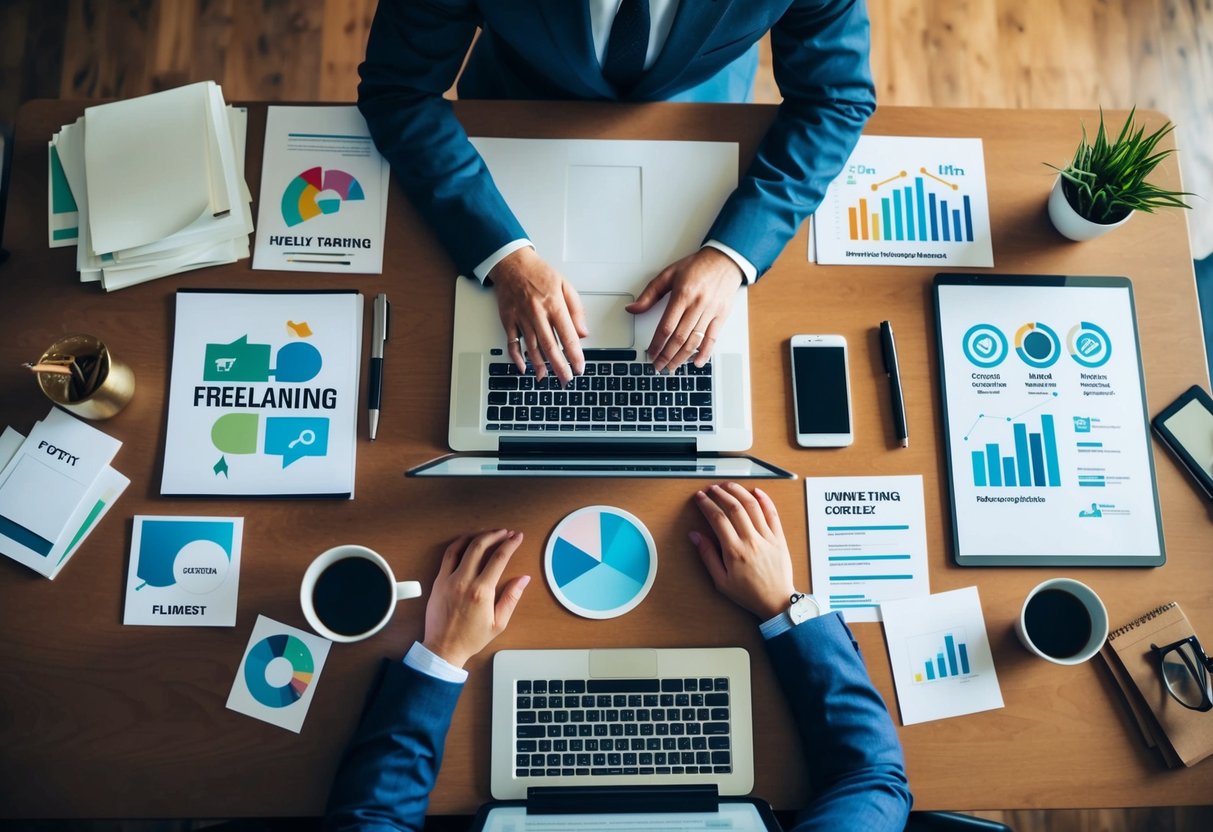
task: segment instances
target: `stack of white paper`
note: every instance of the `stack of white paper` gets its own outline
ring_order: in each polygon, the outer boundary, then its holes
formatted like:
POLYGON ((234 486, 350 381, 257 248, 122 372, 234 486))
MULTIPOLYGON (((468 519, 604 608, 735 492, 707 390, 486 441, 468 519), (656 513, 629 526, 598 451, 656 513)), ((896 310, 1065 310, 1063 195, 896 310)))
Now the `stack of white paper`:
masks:
POLYGON ((70 214, 63 211, 66 195, 61 194, 64 181, 76 206, 77 265, 82 281, 100 281, 105 290, 114 290, 171 274, 247 258, 252 227, 251 196, 243 177, 247 111, 226 106, 220 88, 212 82, 203 82, 137 98, 91 107, 75 123, 62 127, 49 144, 51 245, 71 245, 74 239, 62 230, 72 224, 70 214))
POLYGON ((10 427, 0 435, 0 552, 52 580, 129 484, 129 480, 109 465, 122 443, 54 407, 46 418, 36 424, 27 439, 10 427))

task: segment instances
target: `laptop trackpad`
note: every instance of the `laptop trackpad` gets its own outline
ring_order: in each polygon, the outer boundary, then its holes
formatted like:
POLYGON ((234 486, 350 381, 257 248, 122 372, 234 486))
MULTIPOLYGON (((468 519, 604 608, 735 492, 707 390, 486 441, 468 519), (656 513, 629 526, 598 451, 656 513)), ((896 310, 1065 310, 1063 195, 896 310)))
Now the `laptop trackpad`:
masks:
POLYGON ((579 294, 583 306, 590 335, 581 341, 582 349, 628 349, 634 346, 634 327, 635 317, 624 308, 635 299, 633 295, 626 293, 602 293, 584 292, 579 294))
POLYGON ((590 651, 590 676, 598 678, 653 677, 657 676, 657 655, 655 650, 647 649, 622 649, 616 650, 596 649, 590 651))

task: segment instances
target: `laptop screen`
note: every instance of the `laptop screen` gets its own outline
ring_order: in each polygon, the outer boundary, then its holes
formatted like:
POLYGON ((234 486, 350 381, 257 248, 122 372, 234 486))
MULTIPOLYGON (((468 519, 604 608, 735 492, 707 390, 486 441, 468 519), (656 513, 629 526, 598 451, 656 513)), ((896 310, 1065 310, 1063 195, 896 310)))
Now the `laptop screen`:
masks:
POLYGON ((761 815, 755 804, 748 802, 727 802, 721 801, 716 812, 543 814, 527 814, 525 807, 516 805, 489 808, 482 826, 476 828, 477 832, 587 832, 650 832, 658 829, 664 832, 768 832, 771 828, 761 815))
POLYGON ((750 479, 794 478, 794 474, 749 456, 718 456, 706 455, 679 457, 642 456, 636 457, 585 457, 545 455, 503 457, 471 454, 449 454, 406 471, 408 476, 543 477, 588 477, 750 479))

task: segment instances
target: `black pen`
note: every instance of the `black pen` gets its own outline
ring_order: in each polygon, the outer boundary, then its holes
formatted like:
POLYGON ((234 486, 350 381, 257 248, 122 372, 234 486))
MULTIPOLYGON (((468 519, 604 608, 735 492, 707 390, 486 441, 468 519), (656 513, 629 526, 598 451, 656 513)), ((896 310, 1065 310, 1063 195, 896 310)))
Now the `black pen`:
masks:
POLYGON ((368 398, 369 426, 369 437, 372 441, 376 439, 380 411, 383 376, 383 364, 384 344, 388 337, 390 306, 386 294, 380 293, 374 298, 373 309, 373 328, 371 348, 370 373, 368 398))
POLYGON ((906 420, 901 380, 894 337, 890 321, 881 321, 880 328, 882 353, 885 370, 889 378, 891 403, 896 434, 901 443, 902 447, 908 447, 908 428, 906 420))

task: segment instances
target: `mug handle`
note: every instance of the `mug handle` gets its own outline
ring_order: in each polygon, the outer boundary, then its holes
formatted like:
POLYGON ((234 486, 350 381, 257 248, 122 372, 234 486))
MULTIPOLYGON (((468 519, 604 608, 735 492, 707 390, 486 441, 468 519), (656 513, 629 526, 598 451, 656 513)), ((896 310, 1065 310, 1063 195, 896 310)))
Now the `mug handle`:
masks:
POLYGON ((416 581, 404 581, 396 584, 396 596, 397 600, 405 600, 420 597, 422 593, 422 588, 420 583, 416 581))

